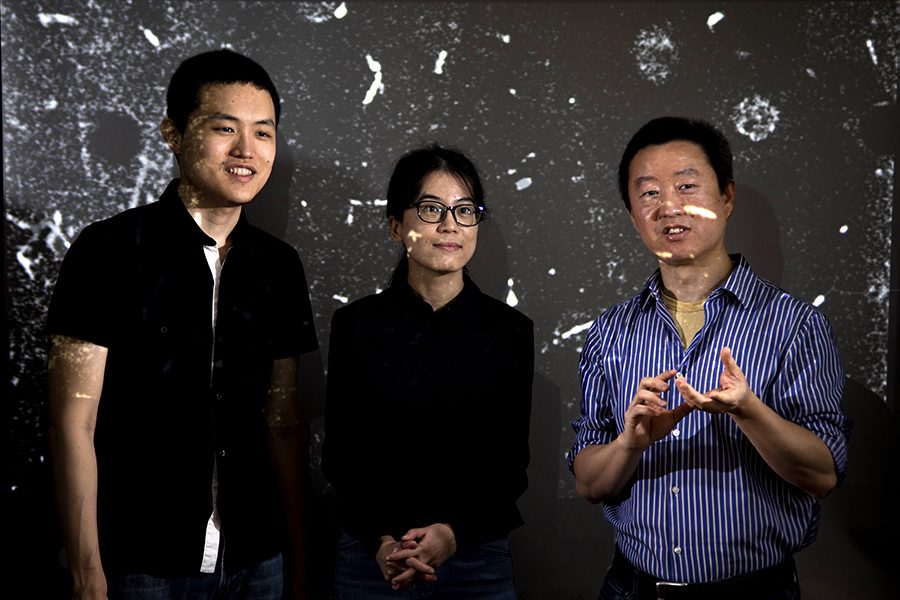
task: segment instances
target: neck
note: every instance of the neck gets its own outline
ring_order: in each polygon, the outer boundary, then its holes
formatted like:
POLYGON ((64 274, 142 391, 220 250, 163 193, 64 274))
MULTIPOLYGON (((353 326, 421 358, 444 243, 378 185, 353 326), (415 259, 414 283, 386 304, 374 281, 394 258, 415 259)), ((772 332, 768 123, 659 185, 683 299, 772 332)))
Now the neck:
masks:
POLYGON ((225 207, 209 207, 208 203, 204 202, 202 196, 182 179, 178 191, 183 204, 193 219, 205 234, 214 239, 218 248, 227 248, 229 236, 240 218, 241 206, 225 207))
POLYGON ((718 254, 714 259, 703 264, 670 265, 660 261, 660 271, 663 287, 670 296, 681 302, 696 302, 704 299, 724 281, 731 272, 733 265, 726 251, 718 254))
POLYGON ((407 280, 410 287, 426 301, 435 311, 446 305, 458 295, 464 286, 463 276, 461 271, 439 274, 431 272, 425 272, 411 267, 407 280))

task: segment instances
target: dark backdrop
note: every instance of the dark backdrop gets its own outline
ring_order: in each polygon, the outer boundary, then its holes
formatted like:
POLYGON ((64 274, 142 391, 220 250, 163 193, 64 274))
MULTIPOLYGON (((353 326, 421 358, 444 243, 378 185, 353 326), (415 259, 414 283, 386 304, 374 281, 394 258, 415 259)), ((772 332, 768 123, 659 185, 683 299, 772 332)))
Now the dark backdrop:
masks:
POLYGON ((833 324, 848 374, 847 409, 856 422, 847 485, 825 500, 821 539, 798 557, 806 598, 888 598, 898 530, 886 486, 897 473, 896 370, 896 183, 900 2, 422 2, 318 2, 1 0, 5 310, 8 338, 6 404, 9 408, 7 543, 17 559, 5 566, 32 590, 22 597, 50 597, 63 582, 46 459, 45 373, 46 345, 41 330, 58 265, 75 234, 89 222, 156 199, 175 167, 158 131, 168 77, 183 57, 225 45, 256 58, 270 71, 285 101, 274 178, 249 211, 252 220, 297 247, 307 268, 321 351, 304 363, 305 412, 309 418, 313 555, 317 589, 325 589, 333 530, 331 494, 319 471, 323 376, 330 317, 336 306, 383 288, 396 254, 384 228, 384 192, 392 161, 414 144, 434 140, 464 148, 482 168, 494 219, 483 226, 472 273, 482 287, 535 319, 536 369, 530 488, 520 503, 528 523, 511 537, 522 598, 594 598, 612 551, 612 534, 599 509, 577 498, 564 461, 580 397, 577 362, 586 327, 602 309, 636 292, 655 266, 627 221, 614 185, 620 150, 640 124, 663 113, 705 117, 722 128, 734 144, 738 196, 728 238, 729 250, 744 252, 759 273, 820 307, 833 324))

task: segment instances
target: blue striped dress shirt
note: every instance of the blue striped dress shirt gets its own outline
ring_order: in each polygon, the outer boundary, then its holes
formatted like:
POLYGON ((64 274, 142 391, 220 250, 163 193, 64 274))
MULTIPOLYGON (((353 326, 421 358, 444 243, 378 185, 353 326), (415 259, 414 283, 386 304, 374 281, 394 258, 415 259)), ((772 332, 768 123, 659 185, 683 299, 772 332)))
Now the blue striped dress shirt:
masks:
MULTIPOLYGON (((582 399, 581 416, 572 423, 577 437, 567 459, 571 470, 575 455, 586 446, 611 443, 623 429, 624 414, 642 378, 677 368, 694 388, 702 392, 717 388, 722 367, 720 350, 728 345, 756 395, 781 416, 816 433, 832 452, 840 482, 846 469, 850 423, 842 409, 844 374, 829 323, 818 309, 757 277, 742 256, 732 255, 735 266, 728 278, 704 302, 704 325, 685 350, 674 322, 660 297, 660 276, 657 270, 638 295, 603 312, 591 327, 581 354, 582 399)), ((635 567, 665 580, 693 583, 713 581, 754 571, 780 562, 815 540, 820 515, 817 499, 783 480, 767 465, 729 415, 691 411, 670 434, 654 443, 643 454, 631 482, 618 496, 603 503, 605 515, 615 529, 618 547, 635 567)), ((663 396, 671 409, 684 402, 673 384, 663 396)))

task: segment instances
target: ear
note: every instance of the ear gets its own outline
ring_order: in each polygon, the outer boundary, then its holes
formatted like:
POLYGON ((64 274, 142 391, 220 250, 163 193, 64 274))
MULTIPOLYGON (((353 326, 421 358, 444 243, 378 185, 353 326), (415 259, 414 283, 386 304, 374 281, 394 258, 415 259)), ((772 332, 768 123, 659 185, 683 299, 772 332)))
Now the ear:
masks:
POLYGON ((400 231, 402 223, 392 216, 388 216, 388 226, 390 238, 395 241, 402 241, 402 236, 400 231))
POLYGON ((731 180, 727 185, 722 195, 723 203, 725 204, 726 212, 726 218, 730 217, 734 208, 734 203, 736 195, 735 183, 731 180))
POLYGON ((161 121, 159 128, 165 142, 176 156, 178 156, 180 151, 180 146, 182 137, 173 120, 167 117, 161 121))

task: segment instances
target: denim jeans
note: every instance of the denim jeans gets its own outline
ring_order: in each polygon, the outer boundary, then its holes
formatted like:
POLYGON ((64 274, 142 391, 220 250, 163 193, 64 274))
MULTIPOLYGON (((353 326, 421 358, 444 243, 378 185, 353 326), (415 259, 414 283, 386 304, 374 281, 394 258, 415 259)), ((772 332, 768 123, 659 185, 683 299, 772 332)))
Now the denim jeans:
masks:
POLYGON ((437 581, 430 584, 414 584, 396 591, 391 588, 390 582, 385 580, 377 563, 357 539, 342 532, 337 548, 334 585, 334 600, 408 600, 412 599, 447 600, 456 599, 479 600, 516 600, 516 594, 512 563, 507 539, 503 538, 474 546, 461 548, 437 570, 437 581))
POLYGON ((282 556, 278 555, 251 567, 233 572, 223 571, 221 564, 217 565, 214 573, 200 573, 184 577, 158 577, 137 573, 108 575, 109 600, 281 600, 283 589, 282 556))

